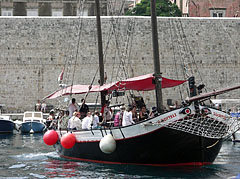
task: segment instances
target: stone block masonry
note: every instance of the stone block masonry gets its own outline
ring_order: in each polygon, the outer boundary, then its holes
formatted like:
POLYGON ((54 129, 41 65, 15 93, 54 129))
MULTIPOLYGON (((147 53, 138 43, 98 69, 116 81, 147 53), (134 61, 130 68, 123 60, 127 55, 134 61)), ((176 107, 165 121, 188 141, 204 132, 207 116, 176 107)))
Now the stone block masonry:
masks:
MULTIPOLYGON (((82 18, 74 17, 64 17, 60 18, 40 17, 35 18, 23 17, 0 17, 0 104, 5 104, 6 112, 22 112, 28 110, 33 110, 34 106, 38 99, 41 99, 58 88, 57 78, 66 63, 69 68, 65 70, 64 77, 68 77, 67 84, 71 84, 73 79, 73 84, 90 84, 98 67, 98 53, 97 48, 96 25, 95 17, 86 17, 82 18), (73 76, 74 69, 75 65, 75 72, 73 76)), ((207 87, 208 91, 234 85, 240 82, 239 78, 240 74, 239 43, 240 35, 240 19, 234 18, 225 18, 221 19, 207 18, 158 18, 158 26, 160 51, 161 69, 164 77, 178 79, 187 79, 183 69, 185 65, 185 70, 189 75, 194 74, 198 83, 202 81, 207 87)), ((115 80, 124 79, 126 75, 130 77, 154 72, 153 71, 152 47, 151 34, 151 26, 150 17, 102 17, 103 46, 105 57, 105 70, 108 76, 107 83, 115 80)), ((179 90, 186 91, 187 85, 170 89, 163 89, 164 105, 168 99, 181 100, 179 90)), ((144 98, 149 107, 155 105, 155 99, 154 92, 139 92, 144 98)), ((219 97, 220 98, 240 98, 240 91, 238 90, 219 97)), ((90 94, 86 102, 95 102, 97 94, 90 94)), ((58 105, 58 99, 45 101, 50 104, 58 105)), ((77 95, 76 98, 79 102, 84 95, 77 95)), ((99 74, 97 74, 94 84, 98 84, 99 74)), ((123 99, 118 99, 118 101, 127 101, 126 97, 123 99)), ((184 91, 183 98, 187 97, 184 91)), ((115 102, 116 98, 111 100, 115 102)))

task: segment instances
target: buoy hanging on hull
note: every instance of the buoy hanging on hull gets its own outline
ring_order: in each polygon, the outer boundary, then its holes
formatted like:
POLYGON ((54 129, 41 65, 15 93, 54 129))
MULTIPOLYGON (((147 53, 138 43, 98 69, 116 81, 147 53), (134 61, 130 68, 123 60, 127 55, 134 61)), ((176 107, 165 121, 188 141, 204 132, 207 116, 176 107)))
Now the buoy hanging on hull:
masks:
POLYGON ((67 133, 62 136, 60 141, 62 146, 67 149, 69 149, 73 147, 75 145, 76 139, 75 135, 71 133, 67 133))
POLYGON ((104 136, 101 140, 99 144, 99 146, 102 152, 108 154, 110 154, 115 151, 116 147, 116 142, 111 134, 107 134, 109 135, 104 136))
POLYGON ((53 145, 56 144, 57 140, 58 142, 58 133, 56 131, 52 130, 49 130, 44 134, 43 138, 43 142, 44 140, 45 144, 49 145, 53 145))

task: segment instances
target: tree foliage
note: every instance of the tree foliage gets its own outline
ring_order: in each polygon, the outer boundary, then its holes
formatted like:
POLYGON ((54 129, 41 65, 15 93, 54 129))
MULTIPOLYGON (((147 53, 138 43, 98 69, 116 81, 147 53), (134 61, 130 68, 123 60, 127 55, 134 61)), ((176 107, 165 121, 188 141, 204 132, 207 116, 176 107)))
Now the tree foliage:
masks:
MULTIPOLYGON (((171 17, 169 16, 178 17, 182 16, 182 12, 179 9, 176 4, 172 3, 168 0, 156 0, 156 15, 159 16, 164 16, 171 17)), ((150 0, 141 0, 141 2, 137 4, 136 5, 133 9, 127 11, 125 15, 142 16, 149 16, 151 15, 150 4, 150 0)))

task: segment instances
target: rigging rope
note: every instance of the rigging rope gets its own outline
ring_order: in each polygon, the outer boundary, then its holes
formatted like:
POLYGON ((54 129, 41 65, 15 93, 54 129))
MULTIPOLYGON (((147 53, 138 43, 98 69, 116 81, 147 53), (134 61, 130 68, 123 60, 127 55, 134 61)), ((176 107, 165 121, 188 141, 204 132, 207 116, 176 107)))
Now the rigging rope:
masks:
MULTIPOLYGON (((112 23, 112 26, 111 26, 108 34, 108 38, 104 52, 103 57, 104 64, 106 63, 107 51, 108 48, 110 44, 112 35, 114 34, 114 27, 112 23)), ((96 71, 92 81, 90 85, 90 87, 92 86, 95 80, 95 79, 100 67, 98 66, 97 70, 96 71)), ((124 0, 124 2, 121 6, 119 13, 119 15, 122 11, 124 6, 124 4, 126 0, 124 0)), ((89 90, 85 96, 84 98, 86 102, 86 99, 90 91, 90 88, 89 90)), ((119 20, 120 16, 118 15, 117 21, 119 20)), ((112 16, 112 20, 111 22, 113 22, 113 21, 114 20, 112 16)), ((96 102, 97 104, 97 99, 96 102)), ((98 100, 98 97, 97 98, 98 100)))
MULTIPOLYGON (((169 20, 170 30, 170 34, 172 45, 174 57, 174 64, 175 66, 177 79, 179 79, 178 71, 177 66, 176 59, 176 55, 174 47, 173 43, 174 44, 173 40, 172 29, 172 23, 170 18, 169 20)), ((183 97, 180 85, 178 87, 181 99, 181 101, 183 101, 183 97)))
POLYGON ((72 93, 72 88, 74 80, 75 75, 76 65, 79 53, 79 46, 81 38, 83 23, 83 18, 81 18, 81 11, 83 16, 83 12, 85 0, 82 1, 82 5, 81 3, 81 0, 79 0, 79 17, 80 23, 78 27, 79 28, 78 39, 76 50, 75 62, 74 64, 73 73, 71 87, 71 92, 69 93, 72 93))
MULTIPOLYGON (((64 66, 64 69, 63 69, 65 73, 64 77, 66 77, 62 80, 63 82, 62 87, 61 94, 64 94, 65 93, 67 89, 68 83, 69 78, 72 65, 73 65, 73 69, 71 85, 70 96, 71 96, 74 79, 75 75, 76 65, 79 54, 79 46, 81 39, 81 35, 83 23, 83 21, 81 17, 81 15, 83 15, 84 4, 85 0, 83 0, 81 3, 81 0, 79 0, 79 18, 80 22, 77 28, 78 30, 78 39, 76 48, 76 52, 75 61, 73 57, 74 50, 72 50, 72 54, 70 55, 70 61, 68 57, 64 57, 66 58, 64 66)), ((60 98, 59 97, 58 103, 58 107, 59 109, 63 108, 63 105, 60 98)))
MULTIPOLYGON (((199 77, 201 81, 201 83, 203 83, 203 79, 200 71, 198 68, 198 66, 196 62, 195 58, 193 54, 190 46, 186 35, 183 27, 182 24, 181 20, 179 19, 181 31, 182 31, 184 39, 186 40, 184 41, 187 48, 188 48, 190 56, 189 58, 189 60, 191 56, 192 57, 192 61, 194 65, 195 64, 196 69, 199 75, 199 77)), ((205 90, 207 89, 205 88, 204 88, 205 90)), ((192 72, 193 74, 193 69, 192 72)))

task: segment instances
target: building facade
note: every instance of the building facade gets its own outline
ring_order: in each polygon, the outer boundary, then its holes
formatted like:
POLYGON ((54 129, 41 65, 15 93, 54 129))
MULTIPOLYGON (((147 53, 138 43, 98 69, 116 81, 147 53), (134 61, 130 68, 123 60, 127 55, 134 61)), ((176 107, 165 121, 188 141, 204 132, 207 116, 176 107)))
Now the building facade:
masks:
POLYGON ((240 0, 202 0, 200 1, 194 0, 190 1, 189 2, 189 16, 192 17, 236 17, 240 15, 239 13, 240 7, 240 0))
MULTIPOLYGON (((86 16, 90 16, 95 15, 95 5, 94 1, 88 0, 86 0, 84 4, 77 0, 70 0, 72 1, 66 0, 20 0, 1 0, 0 3, 0 12, 1 16, 79 16, 77 15, 86 16)), ((100 0, 101 8, 101 14, 103 15, 107 15, 107 0, 100 0)))
POLYGON ((182 13, 182 14, 184 17, 188 17, 189 16, 188 12, 188 8, 189 0, 170 0, 171 2, 176 4, 179 8, 182 13))
MULTIPOLYGON (((83 1, 75 0, 0 0, 0 15, 3 16, 80 16, 95 16, 95 0, 87 0, 83 1)), ((111 0, 100 0, 101 8, 101 16, 112 15, 122 15, 130 8, 136 5, 140 0, 117 0, 119 1, 111 0)))
POLYGON ((171 2, 176 4, 182 12, 183 16, 196 17, 239 17, 240 15, 240 0, 200 0, 202 1, 196 0, 171 0, 171 2))

